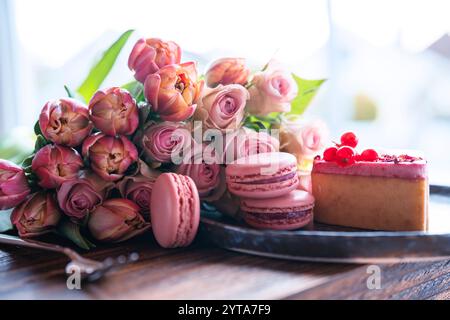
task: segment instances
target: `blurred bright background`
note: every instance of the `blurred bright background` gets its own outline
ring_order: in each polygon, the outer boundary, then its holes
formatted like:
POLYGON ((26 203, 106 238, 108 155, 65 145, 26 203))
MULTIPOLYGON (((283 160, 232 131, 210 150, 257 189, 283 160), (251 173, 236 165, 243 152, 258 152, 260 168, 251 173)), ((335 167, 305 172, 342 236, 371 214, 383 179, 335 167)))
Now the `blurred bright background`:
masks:
POLYGON ((421 150, 429 161, 431 182, 450 185, 450 57, 450 2, 443 0, 404 1, 318 0, 314 1, 282 0, 173 1, 115 0, 0 0, 0 138, 1 156, 13 156, 17 150, 32 146, 31 130, 41 108, 47 100, 65 96, 63 85, 75 88, 79 85, 96 59, 124 30, 137 29, 104 85, 122 85, 133 78, 126 65, 127 57, 135 40, 143 36, 175 40, 184 50, 184 60, 193 59, 198 61, 202 72, 210 61, 221 56, 243 56, 256 69, 261 68, 270 58, 276 58, 301 77, 314 79, 329 78, 305 116, 309 118, 321 118, 326 121, 335 140, 343 131, 356 130, 364 146, 421 150))

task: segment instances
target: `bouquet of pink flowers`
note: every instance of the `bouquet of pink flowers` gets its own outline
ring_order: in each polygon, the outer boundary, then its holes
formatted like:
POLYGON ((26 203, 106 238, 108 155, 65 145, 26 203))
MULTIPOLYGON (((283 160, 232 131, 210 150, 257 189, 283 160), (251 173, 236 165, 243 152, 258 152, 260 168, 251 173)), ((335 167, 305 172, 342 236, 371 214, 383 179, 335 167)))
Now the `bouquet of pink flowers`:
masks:
POLYGON ((322 148, 326 133, 324 125, 319 122, 306 123, 300 117, 324 80, 305 80, 285 71, 275 60, 253 73, 242 58, 222 58, 212 63, 204 75, 199 75, 196 63, 182 61, 182 49, 174 42, 154 38, 138 40, 129 56, 128 65, 136 80, 122 86, 100 89, 102 83, 132 31, 128 31, 106 51, 102 59, 94 67, 81 87, 75 93, 66 87, 69 97, 49 101, 43 107, 35 128, 37 138, 34 152, 20 166, 5 160, 0 160, 0 210, 13 209, 10 218, 20 237, 33 237, 54 231, 69 238, 85 249, 92 247, 94 242, 120 242, 151 230, 150 205, 153 184, 160 173, 169 171, 188 176, 195 182, 201 200, 215 205, 226 213, 234 214, 237 209, 232 207, 233 197, 227 191, 223 170, 228 163, 241 157, 257 153, 282 151, 294 154, 303 168, 322 148))

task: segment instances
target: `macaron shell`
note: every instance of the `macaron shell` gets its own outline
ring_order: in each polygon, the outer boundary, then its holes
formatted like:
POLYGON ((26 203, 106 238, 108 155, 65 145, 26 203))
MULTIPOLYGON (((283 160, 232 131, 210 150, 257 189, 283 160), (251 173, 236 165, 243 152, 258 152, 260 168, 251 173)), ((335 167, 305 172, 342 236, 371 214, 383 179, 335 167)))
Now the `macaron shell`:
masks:
POLYGON ((226 172, 227 177, 234 176, 250 176, 254 175, 259 176, 269 176, 273 175, 280 170, 287 167, 296 167, 297 163, 296 157, 291 154, 282 152, 274 152, 272 153, 264 153, 256 154, 241 158, 234 161, 227 165, 226 172))
POLYGON ((194 182, 189 177, 178 175, 171 173, 164 173, 156 181, 152 191, 151 204, 151 211, 152 227, 155 238, 160 245, 165 248, 171 248, 189 245, 194 239, 198 229, 200 213, 200 202, 197 189, 194 182))
POLYGON ((229 191, 234 194, 241 197, 248 198, 260 199, 269 198, 274 198, 282 196, 298 188, 299 183, 299 179, 297 175, 296 175, 291 179, 281 182, 266 184, 244 184, 229 182, 228 185, 229 191))
POLYGON ((250 225, 256 228, 262 229, 283 230, 293 230, 303 227, 311 222, 313 218, 314 197, 310 193, 300 190, 295 190, 278 198, 264 199, 242 199, 241 206, 244 216, 245 221, 250 225), (296 212, 300 216, 295 216, 296 212))

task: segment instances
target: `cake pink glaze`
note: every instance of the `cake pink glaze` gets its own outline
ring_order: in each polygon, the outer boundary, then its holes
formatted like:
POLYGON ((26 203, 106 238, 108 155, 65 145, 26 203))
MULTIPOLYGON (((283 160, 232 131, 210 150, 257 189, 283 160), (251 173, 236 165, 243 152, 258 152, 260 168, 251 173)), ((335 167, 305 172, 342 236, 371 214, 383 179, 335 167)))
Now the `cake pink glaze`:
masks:
POLYGON ((170 173, 164 173, 157 178, 152 191, 151 206, 151 217, 153 233, 158 243, 165 248, 172 248, 188 246, 195 238, 199 224, 200 214, 200 202, 197 189, 192 179, 186 176, 170 173))
POLYGON ((297 174, 297 164, 296 159, 293 155, 285 153, 273 152, 275 153, 265 153, 241 158, 229 164, 226 169, 226 178, 229 191, 235 195, 247 198, 270 198, 277 197, 296 189, 299 183, 299 178, 297 174))
POLYGON ((312 212, 314 204, 314 197, 310 194, 304 191, 299 190, 295 190, 280 197, 268 199, 242 199, 241 208, 244 213, 244 220, 250 225, 256 228, 280 230, 291 230, 300 228, 308 224, 312 219, 312 212))
POLYGON ((391 178, 412 179, 427 179, 427 166, 425 160, 418 158, 412 158, 406 162, 402 157, 388 156, 384 156, 380 160, 372 162, 363 161, 359 161, 347 167, 343 167, 334 162, 329 162, 319 159, 315 160, 312 172, 314 173, 337 174, 343 175, 366 176, 370 176, 391 178))

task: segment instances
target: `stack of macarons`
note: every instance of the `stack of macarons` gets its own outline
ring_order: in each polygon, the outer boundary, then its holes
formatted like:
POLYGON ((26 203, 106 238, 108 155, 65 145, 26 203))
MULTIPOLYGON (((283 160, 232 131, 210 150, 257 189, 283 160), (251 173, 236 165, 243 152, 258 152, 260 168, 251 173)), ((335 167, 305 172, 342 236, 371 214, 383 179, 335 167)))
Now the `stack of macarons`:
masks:
POLYGON ((292 154, 280 152, 251 155, 237 160, 229 164, 226 169, 226 175, 228 190, 235 195, 241 197, 241 210, 244 215, 244 220, 250 225, 256 228, 280 230, 290 230, 297 229, 309 224, 313 217, 314 197, 306 191, 298 190, 299 182, 297 171, 297 160, 292 154))

